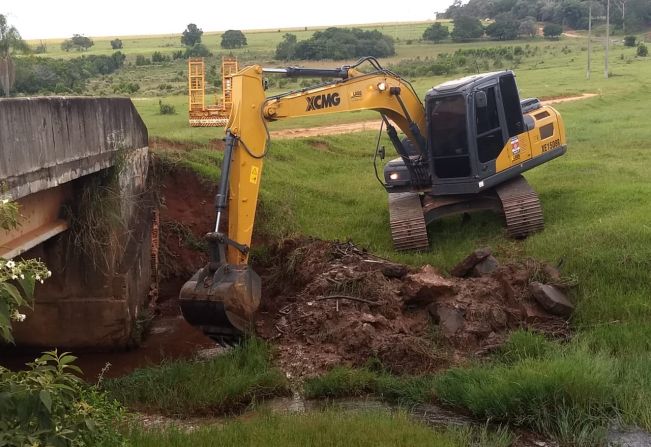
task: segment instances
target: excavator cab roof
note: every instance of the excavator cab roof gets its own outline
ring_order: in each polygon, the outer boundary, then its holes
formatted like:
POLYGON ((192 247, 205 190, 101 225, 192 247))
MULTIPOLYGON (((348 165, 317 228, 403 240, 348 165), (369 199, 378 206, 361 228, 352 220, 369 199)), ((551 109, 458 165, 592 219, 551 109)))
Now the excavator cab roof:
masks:
POLYGON ((506 75, 515 76, 511 70, 503 70, 503 71, 478 74, 447 81, 434 87, 427 92, 426 98, 443 94, 460 93, 466 94, 470 92, 479 85, 493 79, 497 82, 499 78, 506 75))

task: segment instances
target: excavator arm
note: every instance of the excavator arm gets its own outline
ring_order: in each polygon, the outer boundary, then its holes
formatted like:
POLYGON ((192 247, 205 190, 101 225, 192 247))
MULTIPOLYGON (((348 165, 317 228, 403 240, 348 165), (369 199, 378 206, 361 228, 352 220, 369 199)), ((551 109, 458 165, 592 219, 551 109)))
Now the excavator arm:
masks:
POLYGON ((381 68, 373 58, 366 58, 351 67, 344 67, 331 70, 293 68, 279 69, 265 69, 256 65, 247 67, 232 76, 233 108, 227 125, 222 173, 216 201, 217 216, 214 231, 207 235, 210 247, 210 262, 185 284, 180 295, 181 307, 186 320, 202 329, 215 339, 227 339, 245 332, 260 300, 260 278, 247 264, 254 224, 264 160, 269 139, 268 122, 286 118, 365 110, 377 110, 385 121, 390 139, 403 159, 409 160, 409 155, 402 145, 392 122, 414 143, 422 158, 426 160, 425 123, 425 112, 421 101, 409 83, 387 70, 381 68), (287 76, 330 77, 337 79, 316 86, 265 98, 264 77, 265 73, 279 73, 287 76), (375 70, 369 73, 360 72, 357 67, 367 60, 375 70), (228 231, 222 232, 223 219, 227 216, 228 231))

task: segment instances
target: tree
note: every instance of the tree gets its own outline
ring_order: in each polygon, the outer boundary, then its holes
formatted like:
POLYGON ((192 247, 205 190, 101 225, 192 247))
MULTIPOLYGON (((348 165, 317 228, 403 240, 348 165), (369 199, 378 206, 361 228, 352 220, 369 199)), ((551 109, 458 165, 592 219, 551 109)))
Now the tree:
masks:
POLYGON ((0 85, 6 97, 8 97, 15 81, 15 67, 11 56, 16 52, 26 52, 28 47, 21 37, 17 29, 13 26, 9 26, 6 17, 0 13, 0 85))
POLYGON ((464 41, 479 38, 484 34, 484 29, 479 19, 466 16, 460 16, 454 19, 454 28, 451 34, 452 39, 455 41, 464 41))
POLYGON ((394 39, 376 30, 368 31, 357 28, 343 28, 331 27, 321 31, 317 31, 308 39, 300 41, 295 44, 293 57, 297 59, 315 60, 330 59, 339 60, 365 56, 384 57, 395 55, 394 39))
POLYGON ((244 34, 239 30, 227 30, 222 34, 221 41, 221 47, 227 49, 240 48, 247 45, 247 40, 244 34))
POLYGON ((551 39, 555 39, 559 38, 562 33, 563 29, 564 28, 560 25, 552 23, 545 25, 543 29, 543 34, 545 38, 551 39))
POLYGON ((294 58, 297 41, 297 36, 293 34, 287 33, 283 35, 283 40, 277 45, 275 55, 276 60, 290 60, 294 58))
POLYGON ((429 41, 438 42, 445 39, 449 37, 449 31, 448 27, 443 25, 439 22, 436 22, 428 27, 423 34, 423 39, 429 41))
POLYGON ((588 5, 584 2, 577 0, 564 0, 560 3, 560 7, 556 11, 555 22, 559 24, 563 24, 575 29, 587 29, 588 25, 588 5))
POLYGON ((493 39, 498 40, 515 40, 518 36, 520 23, 514 19, 509 15, 501 15, 491 24, 486 29, 486 34, 493 39))
POLYGON ((520 22, 518 29, 518 33, 520 36, 531 37, 535 37, 538 33, 538 27, 535 21, 532 17, 528 17, 520 22))
POLYGON ((110 44, 113 50, 118 50, 123 48, 123 42, 118 38, 115 39, 110 41, 110 44))
POLYGON ((88 37, 82 35, 76 34, 74 34, 72 38, 73 43, 78 49, 82 50, 86 50, 94 45, 94 42, 88 37))
POLYGON ((638 47, 637 48, 637 56, 642 57, 647 57, 648 55, 648 50, 647 46, 643 43, 639 43, 638 47))
POLYGON ((190 23, 183 32, 181 38, 181 43, 187 46, 191 47, 201 42, 203 32, 202 29, 198 28, 196 24, 190 23))
POLYGON ((74 49, 78 51, 82 50, 86 50, 94 45, 94 42, 89 38, 85 36, 77 34, 74 34, 71 39, 67 39, 62 42, 61 47, 66 52, 74 49))

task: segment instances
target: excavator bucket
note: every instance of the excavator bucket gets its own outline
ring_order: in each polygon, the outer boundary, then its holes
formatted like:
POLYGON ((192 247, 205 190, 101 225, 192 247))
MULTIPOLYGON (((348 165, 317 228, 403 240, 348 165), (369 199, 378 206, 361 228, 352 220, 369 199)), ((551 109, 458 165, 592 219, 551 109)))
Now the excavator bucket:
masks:
POLYGON ((244 333, 249 331, 253 314, 259 306, 261 294, 261 284, 260 277, 247 265, 234 265, 222 264, 217 270, 211 270, 210 264, 200 270, 187 282, 183 286, 180 293, 180 305, 183 316, 191 325, 199 327, 204 333, 219 343, 230 344, 237 342, 244 333))

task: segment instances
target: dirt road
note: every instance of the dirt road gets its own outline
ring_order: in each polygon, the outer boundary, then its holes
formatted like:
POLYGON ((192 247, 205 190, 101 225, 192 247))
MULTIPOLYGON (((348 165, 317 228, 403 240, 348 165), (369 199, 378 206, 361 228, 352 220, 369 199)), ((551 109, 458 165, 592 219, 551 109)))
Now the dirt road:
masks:
MULTIPOLYGON (((310 137, 336 135, 364 131, 374 131, 379 130, 381 122, 378 118, 378 120, 349 123, 307 128, 300 128, 270 131, 271 139, 289 139, 310 137)), ((543 105, 548 105, 566 102, 581 100, 597 96, 597 93, 585 93, 580 95, 554 98, 542 101, 543 105)))

